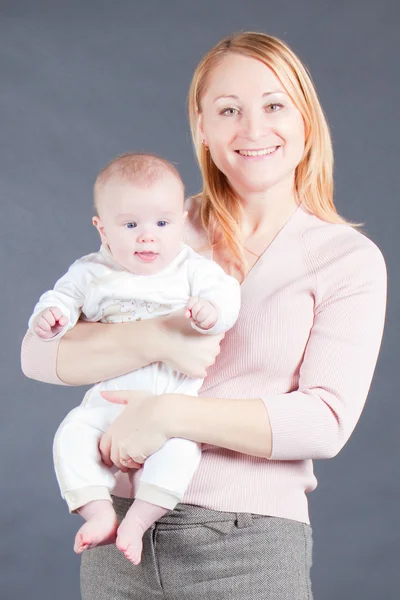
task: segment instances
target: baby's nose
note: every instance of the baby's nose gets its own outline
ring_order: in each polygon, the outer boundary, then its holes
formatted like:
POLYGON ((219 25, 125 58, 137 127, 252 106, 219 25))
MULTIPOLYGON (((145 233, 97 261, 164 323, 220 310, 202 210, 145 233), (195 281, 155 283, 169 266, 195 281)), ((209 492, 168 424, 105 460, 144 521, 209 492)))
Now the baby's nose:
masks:
POLYGON ((139 242, 144 243, 154 242, 155 240, 155 236, 150 232, 143 232, 139 234, 138 239, 139 242))

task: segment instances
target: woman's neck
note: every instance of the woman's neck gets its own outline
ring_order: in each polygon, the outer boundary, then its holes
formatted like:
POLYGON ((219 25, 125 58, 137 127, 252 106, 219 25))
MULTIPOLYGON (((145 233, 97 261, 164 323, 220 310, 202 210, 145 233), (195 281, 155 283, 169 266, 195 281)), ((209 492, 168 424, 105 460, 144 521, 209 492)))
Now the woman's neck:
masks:
POLYGON ((242 194, 243 216, 241 222, 242 235, 244 240, 262 234, 270 233, 273 234, 283 226, 297 208, 298 204, 294 190, 293 182, 284 182, 281 184, 273 187, 263 192, 247 193, 244 197, 242 194))

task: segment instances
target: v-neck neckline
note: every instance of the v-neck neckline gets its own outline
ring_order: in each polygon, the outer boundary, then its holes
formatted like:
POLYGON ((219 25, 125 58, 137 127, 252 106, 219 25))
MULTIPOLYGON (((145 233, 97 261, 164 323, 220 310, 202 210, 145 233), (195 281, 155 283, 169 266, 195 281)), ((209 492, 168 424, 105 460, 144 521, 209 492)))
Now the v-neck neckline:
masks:
MULTIPOLYGON (((275 246, 278 241, 283 237, 286 232, 288 232, 295 221, 297 216, 304 211, 301 202, 296 208, 286 221, 278 231, 268 245, 263 251, 247 273, 243 280, 239 284, 242 289, 245 283, 253 273, 253 271, 257 269, 261 263, 265 261, 267 255, 269 255, 271 248, 275 246)), ((214 254, 211 248, 210 257, 214 261, 214 254)))
POLYGON ((265 260, 267 255, 269 255, 271 250, 290 228, 294 221, 296 216, 302 211, 302 206, 300 203, 278 231, 267 246, 260 255, 246 274, 243 280, 240 284, 242 287, 246 281, 256 268, 265 260))

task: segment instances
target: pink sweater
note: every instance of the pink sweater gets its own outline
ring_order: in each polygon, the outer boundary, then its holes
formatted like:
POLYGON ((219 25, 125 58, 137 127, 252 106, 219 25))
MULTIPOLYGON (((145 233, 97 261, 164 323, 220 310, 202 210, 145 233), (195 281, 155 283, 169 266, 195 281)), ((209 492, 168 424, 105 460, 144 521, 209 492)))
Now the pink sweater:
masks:
MULTIPOLYGON (((316 488, 312 459, 330 458, 337 454, 350 436, 361 414, 371 382, 382 337, 386 299, 386 272, 384 260, 378 248, 365 236, 346 225, 329 224, 308 213, 300 206, 251 270, 242 285, 242 309, 236 325, 226 335, 216 364, 210 368, 200 395, 230 398, 262 398, 268 411, 273 435, 273 452, 270 460, 241 454, 222 448, 204 445, 201 463, 184 498, 184 502, 223 511, 250 512, 309 522, 306 493, 316 488)), ((62 383, 56 376, 57 343, 44 343, 28 334, 23 342, 22 361, 24 373, 29 377, 52 383, 62 383)), ((191 223, 186 240, 196 249, 204 245, 205 241, 192 212, 191 223)), ((133 495, 137 482, 137 475, 131 483, 122 473, 115 494, 125 496, 133 495)))

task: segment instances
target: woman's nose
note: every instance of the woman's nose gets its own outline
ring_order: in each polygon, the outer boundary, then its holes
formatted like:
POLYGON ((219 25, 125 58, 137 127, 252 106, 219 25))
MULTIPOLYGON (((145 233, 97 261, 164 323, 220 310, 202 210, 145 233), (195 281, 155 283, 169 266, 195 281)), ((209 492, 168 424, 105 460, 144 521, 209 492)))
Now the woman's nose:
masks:
POLYGON ((257 111, 253 111, 255 112, 250 112, 245 115, 242 122, 243 124, 243 133, 249 140, 255 141, 263 135, 265 127, 262 117, 263 115, 257 111))

